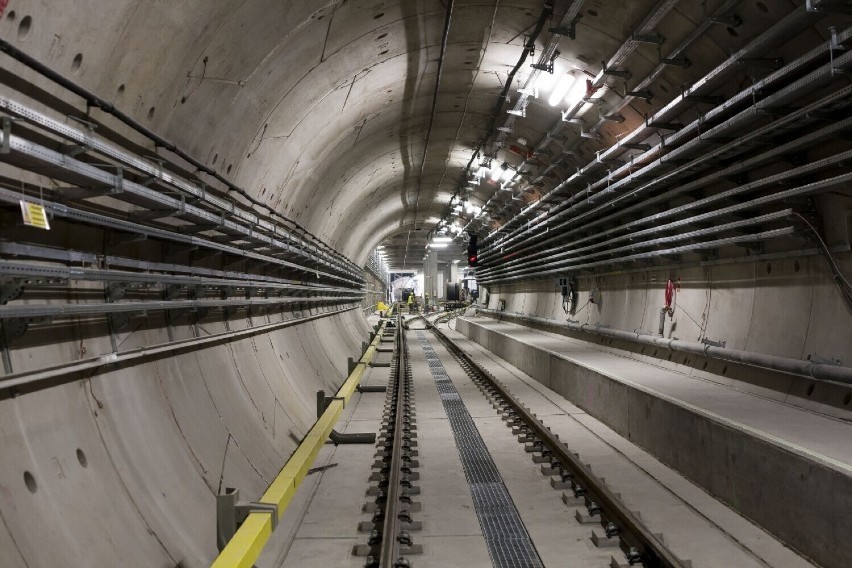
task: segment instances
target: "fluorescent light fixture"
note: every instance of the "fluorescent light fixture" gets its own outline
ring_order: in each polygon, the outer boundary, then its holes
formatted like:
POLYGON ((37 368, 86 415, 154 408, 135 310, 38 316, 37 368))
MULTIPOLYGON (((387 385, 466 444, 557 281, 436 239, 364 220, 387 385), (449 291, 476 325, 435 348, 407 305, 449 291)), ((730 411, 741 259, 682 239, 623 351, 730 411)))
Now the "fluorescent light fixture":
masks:
POLYGON ((504 171, 497 167, 494 167, 490 175, 490 180, 496 182, 500 177, 503 172, 504 171))
POLYGON ((428 245, 431 248, 436 249, 447 248, 449 243, 443 242, 444 243, 438 242, 433 242, 428 245))
POLYGON ((437 236, 432 239, 432 243, 451 242, 452 238, 448 236, 437 236))
POLYGON ((511 168, 507 168, 503 173, 501 177, 502 182, 507 182, 514 177, 515 173, 511 168))
POLYGON ((576 82, 576 78, 571 72, 563 76, 552 91, 548 99, 548 104, 551 106, 556 106, 561 103, 576 82))

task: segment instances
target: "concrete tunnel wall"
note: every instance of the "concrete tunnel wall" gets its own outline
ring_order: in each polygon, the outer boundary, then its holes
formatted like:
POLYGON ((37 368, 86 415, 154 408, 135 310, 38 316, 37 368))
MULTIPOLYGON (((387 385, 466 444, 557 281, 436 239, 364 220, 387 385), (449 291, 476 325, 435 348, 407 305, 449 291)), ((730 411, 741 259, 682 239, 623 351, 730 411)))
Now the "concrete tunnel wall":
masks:
MULTIPOLYGON (((261 495, 315 419, 315 394, 318 389, 336 390, 346 374, 346 362, 340 353, 357 354, 369 331, 359 309, 207 349, 169 357, 0 402, 0 441, 4 450, 0 470, 0 512, 4 520, 0 534, 0 549, 4 550, 3 566, 111 565, 118 558, 133 559, 133 566, 206 566, 215 556, 215 495, 226 486, 239 488, 247 499, 261 495)), ((41 364, 67 360, 69 345, 53 349, 32 349, 16 362, 36 354, 41 364)), ((127 338, 126 348, 165 341, 163 329, 140 331, 127 338)), ((78 343, 75 347, 97 349, 102 338, 78 343)), ((204 325, 211 334, 225 329, 219 321, 204 325)), ((176 328, 177 333, 188 334, 190 330, 176 328)))
MULTIPOLYGON (((0 546, 3 568, 43 566, 107 566, 122 558, 132 566, 207 566, 215 557, 215 495, 227 486, 239 488, 244 499, 258 498, 315 420, 316 390, 335 391, 346 376, 346 356, 357 356, 370 330, 360 308, 307 323, 152 360, 0 402, 0 546)), ((333 36, 340 45, 326 45, 328 64, 302 81, 316 63, 308 54, 321 55, 327 27, 322 15, 344 3, 278 2, 118 2, 78 1, 70 10, 48 1, 11 1, 0 21, 0 35, 118 106, 266 200, 361 263, 372 248, 363 241, 393 229, 375 208, 377 196, 349 195, 335 206, 342 191, 316 193, 325 150, 354 132, 344 122, 360 120, 365 108, 354 105, 353 116, 329 121, 327 103, 341 104, 360 50, 343 48, 359 38, 333 36), (263 79, 240 88, 247 69, 263 79), (351 229, 363 223, 365 215, 373 219, 354 240, 351 229), (285 52, 286 66, 268 54, 285 52), (217 79, 207 82, 186 75, 205 75, 217 79), (353 198, 365 214, 353 214, 353 198), (79 52, 83 63, 72 63, 79 52), (280 30, 290 30, 283 42, 280 30)), ((106 326, 81 320, 77 325, 23 338, 11 350, 13 369, 18 373, 96 356, 113 351, 106 326)), ((196 335, 191 324, 167 322, 159 314, 150 314, 147 323, 134 332, 118 334, 119 352, 196 335)), ((264 316, 206 320, 199 323, 202 336, 268 323, 264 316)), ((86 105, 21 66, 5 60, 8 69, 82 111, 86 105)), ((145 148, 151 145, 102 113, 93 110, 94 117, 145 148)), ((52 235, 72 248, 75 238, 101 238, 95 231, 52 235)), ((374 305, 381 294, 368 292, 362 307, 374 305)), ((68 300, 86 301, 86 283, 68 300)), ((373 276, 365 272, 368 289, 383 289, 373 276)))
MULTIPOLYGON (((11 0, 0 22, 0 36, 104 98, 246 188, 254 196, 296 219, 359 264, 384 237, 412 226, 410 198, 422 155, 444 10, 439 3, 382 1, 369 5, 338 0, 324 2, 195 0, 176 2, 78 0, 61 6, 46 0, 11 0)), ((315 418, 315 390, 336 388, 345 376, 346 356, 357 354, 370 329, 358 309, 301 325, 111 371, 0 402, 0 547, 3 566, 113 565, 121 557, 136 566, 206 566, 215 556, 214 495, 224 486, 239 487, 247 499, 260 495, 315 418)), ((684 282, 677 302, 698 320, 706 312, 705 337, 728 340, 727 346, 800 358, 811 352, 851 360, 852 337, 848 316, 820 256, 678 271, 684 282)), ((582 311, 580 320, 626 329, 656 329, 667 270, 581 280, 581 305, 591 286, 601 287, 604 303, 582 311)), ((459 2, 449 43, 469 43, 475 50, 491 40, 487 62, 496 68, 518 58, 518 33, 533 23, 542 2, 502 2, 498 18, 493 6, 459 2)), ((41 368, 113 351, 107 330, 82 321, 54 337, 28 337, 12 351, 15 371, 41 368)), ((490 306, 505 297, 508 311, 563 318, 556 287, 548 280, 491 289, 490 306)), ((439 114, 433 135, 437 143, 479 136, 493 100, 467 91, 466 113, 479 121, 459 127, 451 109, 439 114)), ((166 341, 168 324, 152 315, 147 326, 119 337, 121 350, 166 341)), ((86 106, 25 68, 4 59, 4 66, 82 113, 86 106)), ((642 8, 638 3, 608 17, 600 28, 627 29, 642 8)), ((701 330, 678 310, 674 332, 668 319, 666 333, 695 340, 701 330)), ((94 108, 90 114, 155 155, 152 145, 94 108)), ((615 33, 587 46, 589 60, 602 60, 616 43, 615 33)), ((188 323, 170 326, 174 337, 192 337, 195 332, 188 323)), ((202 321, 203 333, 225 332, 224 321, 202 321)), ((708 40, 701 45, 708 54, 726 51, 721 43, 708 40)), ((474 70, 454 70, 451 79, 463 82, 474 70)), ((446 143, 457 152, 449 158, 463 164, 470 155, 446 143)), ((246 328, 250 322, 232 317, 228 329, 246 328)), ((436 185, 440 172, 429 171, 422 184, 436 185)), ((847 274, 852 267, 848 256, 840 261, 847 274)))
MULTIPOLYGON (((699 342, 703 338, 725 342, 728 348, 763 353, 796 359, 806 359, 812 354, 823 358, 838 357, 845 363, 852 360, 852 327, 849 323, 850 312, 833 280, 825 259, 819 254, 778 259, 675 269, 659 269, 579 279, 579 298, 575 314, 565 314, 555 278, 509 285, 494 286, 487 289, 487 307, 496 310, 504 299, 506 314, 531 315, 563 322, 567 319, 629 331, 640 330, 657 335, 666 280, 680 278, 681 288, 677 293, 673 317, 665 316, 664 336, 699 342), (599 289, 602 301, 597 305, 589 302, 591 288, 599 289)), ((655 364, 674 367, 694 376, 735 385, 776 398, 791 396, 791 402, 847 417, 852 404, 845 396, 846 390, 824 382, 809 390, 810 380, 794 380, 773 375, 768 379, 758 369, 708 360, 705 367, 694 368, 679 359, 698 359, 680 355, 672 361, 654 359, 655 364)), ((845 271, 852 269, 852 260, 846 255, 838 260, 845 271)), ((651 361, 650 355, 638 349, 632 356, 651 361)), ((571 335, 597 343, 599 338, 583 334, 571 335)))

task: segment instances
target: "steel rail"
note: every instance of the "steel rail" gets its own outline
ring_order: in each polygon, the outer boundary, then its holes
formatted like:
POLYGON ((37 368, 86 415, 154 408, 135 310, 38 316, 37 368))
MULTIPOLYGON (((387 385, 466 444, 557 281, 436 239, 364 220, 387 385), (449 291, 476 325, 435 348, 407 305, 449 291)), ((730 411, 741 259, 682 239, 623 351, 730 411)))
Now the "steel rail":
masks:
POLYGON ((399 536, 402 529, 402 520, 399 515, 405 507, 401 500, 402 491, 403 443, 403 422, 407 413, 405 396, 406 388, 405 384, 407 371, 406 362, 406 340, 400 312, 396 319, 396 353, 397 357, 395 375, 395 422, 393 426, 393 439, 388 476, 388 483, 379 557, 379 568, 396 568, 402 555, 399 536))
POLYGON ((258 502, 275 506, 275 511, 251 512, 212 564, 210 568, 253 568, 255 562, 262 552, 278 520, 282 517, 307 473, 332 431, 345 406, 355 392, 368 365, 376 353, 385 330, 385 322, 381 323, 373 340, 349 375, 313 426, 260 498, 258 502))
POLYGON ((640 561, 647 568, 657 567, 680 568, 687 566, 659 538, 632 513, 616 494, 594 475, 588 467, 554 434, 499 381, 435 326, 427 322, 427 326, 451 353, 466 364, 475 374, 488 383, 511 408, 512 412, 517 416, 553 455, 563 471, 568 470, 574 483, 582 489, 588 502, 595 504, 600 508, 602 525, 613 523, 617 529, 616 533, 622 541, 622 547, 631 565, 640 561))

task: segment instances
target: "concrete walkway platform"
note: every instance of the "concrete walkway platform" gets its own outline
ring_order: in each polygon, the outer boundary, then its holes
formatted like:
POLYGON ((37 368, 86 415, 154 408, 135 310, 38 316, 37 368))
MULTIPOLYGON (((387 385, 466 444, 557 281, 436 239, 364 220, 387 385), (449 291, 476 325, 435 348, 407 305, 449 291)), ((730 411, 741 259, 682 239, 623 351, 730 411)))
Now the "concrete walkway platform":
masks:
POLYGON ((459 332, 494 353, 498 353, 543 386, 548 387, 620 435, 630 440, 818 563, 828 566, 843 566, 852 555, 852 518, 846 513, 852 505, 852 423, 779 402, 601 350, 590 343, 489 318, 463 318, 455 323, 459 332))

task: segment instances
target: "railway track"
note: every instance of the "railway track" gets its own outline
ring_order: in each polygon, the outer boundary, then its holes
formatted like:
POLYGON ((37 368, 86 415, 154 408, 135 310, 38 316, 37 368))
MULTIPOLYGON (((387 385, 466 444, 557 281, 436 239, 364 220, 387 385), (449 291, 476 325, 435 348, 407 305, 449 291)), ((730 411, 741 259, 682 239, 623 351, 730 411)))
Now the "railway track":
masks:
MULTIPOLYGON (((578 507, 576 521, 600 528, 592 531, 592 540, 596 546, 622 550, 620 557, 612 557, 610 567, 642 566, 649 568, 679 568, 691 565, 677 557, 666 545, 660 536, 653 534, 605 483, 599 478, 535 415, 500 382, 462 350, 436 326, 421 316, 407 321, 423 320, 426 327, 449 352, 501 416, 536 462, 542 464, 542 473, 551 476, 552 487, 564 490, 562 498, 566 504, 578 507)), ((369 535, 366 543, 354 546, 353 554, 365 557, 365 568, 407 568, 413 565, 412 556, 422 553, 422 546, 416 543, 413 534, 423 527, 414 518, 421 505, 413 499, 420 493, 415 483, 419 479, 417 453, 414 394, 404 320, 399 313, 395 319, 394 356, 387 388, 381 427, 364 512, 371 515, 371 520, 359 523, 359 530, 369 535)))
POLYGON ((420 529, 422 525, 412 517, 420 510, 420 506, 412 497, 420 492, 414 483, 419 477, 416 444, 415 410, 411 372, 408 360, 408 349, 401 316, 397 314, 395 322, 396 326, 394 356, 386 397, 381 430, 377 440, 377 450, 370 480, 373 484, 366 493, 372 499, 364 507, 364 512, 372 514, 371 520, 360 523, 359 530, 370 534, 367 543, 355 546, 353 554, 366 557, 365 568, 405 568, 412 565, 408 557, 422 552, 421 545, 415 544, 412 532, 420 529))
POLYGON ((439 329, 427 321, 427 327, 452 355, 488 399, 532 456, 534 461, 542 464, 542 473, 553 476, 551 483, 556 489, 564 489, 563 500, 566 504, 578 506, 577 522, 600 526, 600 532, 593 531, 592 540, 599 547, 619 547, 624 556, 611 559, 610 567, 632 566, 676 568, 691 565, 676 556, 657 535, 653 534, 605 483, 599 478, 539 419, 502 384, 485 369, 473 360, 439 329))

